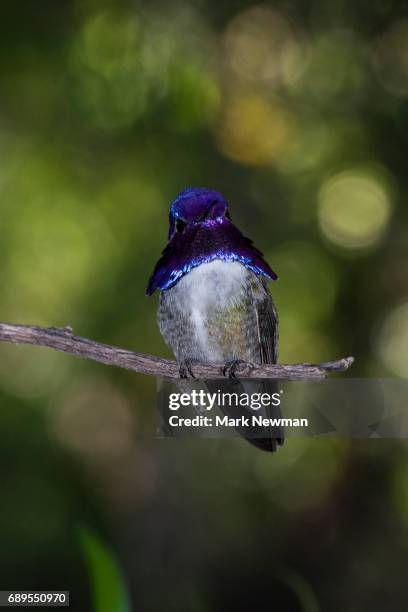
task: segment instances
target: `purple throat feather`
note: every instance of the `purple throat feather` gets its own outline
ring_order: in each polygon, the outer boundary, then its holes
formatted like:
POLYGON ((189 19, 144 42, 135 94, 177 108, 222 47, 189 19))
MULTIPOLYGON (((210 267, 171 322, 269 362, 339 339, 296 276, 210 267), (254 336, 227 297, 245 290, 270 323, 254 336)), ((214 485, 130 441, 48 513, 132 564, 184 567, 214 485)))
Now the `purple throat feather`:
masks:
MULTIPOLYGON (((236 228, 227 216, 219 216, 215 218, 208 218, 203 221, 186 225, 181 233, 173 233, 170 239, 154 269, 146 290, 146 295, 152 295, 157 288, 164 291, 172 287, 186 274, 199 265, 216 260, 239 262, 259 276, 263 276, 271 280, 277 280, 277 276, 263 258, 263 254, 254 246, 252 240, 248 239, 236 228)), ((173 213, 173 217, 177 218, 177 213, 173 213)))

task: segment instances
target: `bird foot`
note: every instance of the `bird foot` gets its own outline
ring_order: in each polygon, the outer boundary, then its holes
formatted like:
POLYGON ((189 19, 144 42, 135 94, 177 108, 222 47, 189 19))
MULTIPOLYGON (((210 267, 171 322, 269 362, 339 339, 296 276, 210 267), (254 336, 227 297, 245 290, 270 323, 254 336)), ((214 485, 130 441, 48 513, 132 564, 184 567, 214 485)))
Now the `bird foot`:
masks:
POLYGON ((179 374, 180 378, 184 379, 189 378, 196 378, 192 370, 192 366, 197 363, 199 363, 199 360, 195 359, 188 358, 182 360, 179 365, 179 374))
POLYGON ((228 378, 234 380, 236 379, 236 371, 237 367, 241 364, 246 363, 244 360, 238 359, 233 359, 235 360, 228 361, 223 368, 223 375, 228 378))

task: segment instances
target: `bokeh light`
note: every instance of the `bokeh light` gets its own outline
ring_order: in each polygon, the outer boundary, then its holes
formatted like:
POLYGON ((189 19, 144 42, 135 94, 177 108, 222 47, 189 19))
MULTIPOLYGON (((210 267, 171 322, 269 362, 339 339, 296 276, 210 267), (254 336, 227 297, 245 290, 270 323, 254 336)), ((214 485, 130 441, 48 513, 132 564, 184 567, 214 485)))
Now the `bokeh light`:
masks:
POLYGON ((390 185, 385 176, 378 172, 371 172, 356 168, 344 171, 331 177, 324 182, 319 191, 319 208, 318 212, 321 231, 332 243, 345 249, 361 250, 376 244, 382 239, 387 229, 391 214, 392 206, 392 198, 390 185))
POLYGON ((378 39, 374 47, 373 56, 373 63, 377 77, 384 88, 392 95, 406 97, 408 94, 408 20, 404 19, 396 22, 384 33, 378 39))
POLYGON ((284 81, 292 82, 297 79, 304 68, 307 57, 299 35, 283 14, 265 5, 258 5, 250 8, 236 15, 228 25, 224 35, 224 43, 228 59, 233 69, 239 76, 247 79, 278 83, 284 81))
POLYGON ((217 142, 222 152, 233 160, 250 165, 269 165, 289 147, 294 126, 294 116, 277 99, 271 100, 260 95, 250 94, 242 94, 238 92, 225 102, 224 112, 216 131, 217 142))

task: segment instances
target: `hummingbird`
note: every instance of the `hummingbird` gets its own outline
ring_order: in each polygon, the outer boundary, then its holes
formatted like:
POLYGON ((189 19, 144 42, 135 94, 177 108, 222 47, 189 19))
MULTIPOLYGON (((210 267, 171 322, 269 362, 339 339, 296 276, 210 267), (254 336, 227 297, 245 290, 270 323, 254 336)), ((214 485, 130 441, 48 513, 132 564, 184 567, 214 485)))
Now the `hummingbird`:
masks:
MULTIPOLYGON (((276 280, 277 276, 250 239, 244 236, 231 220, 228 202, 220 192, 201 187, 190 187, 178 194, 170 206, 168 241, 149 279, 146 292, 149 296, 159 289, 158 323, 161 334, 180 364, 181 377, 194 376, 191 367, 194 362, 209 363, 225 363, 224 375, 233 380, 237 365, 242 362, 265 363, 276 363, 278 356, 278 314, 268 287, 268 281, 276 280)), ((284 442, 282 427, 274 427, 263 437, 251 438, 242 433, 255 446, 272 452, 284 442)), ((248 381, 251 390, 273 393, 277 385, 267 381, 248 381)), ((275 418, 278 411, 274 408, 275 418)))

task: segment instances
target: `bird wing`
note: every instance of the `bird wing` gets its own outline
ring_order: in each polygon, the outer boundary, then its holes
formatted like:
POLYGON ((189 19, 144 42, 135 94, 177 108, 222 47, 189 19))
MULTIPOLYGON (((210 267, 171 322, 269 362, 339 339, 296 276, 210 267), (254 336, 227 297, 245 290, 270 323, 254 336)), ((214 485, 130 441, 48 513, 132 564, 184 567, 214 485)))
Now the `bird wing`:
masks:
MULTIPOLYGON (((277 310, 273 302, 272 297, 268 289, 267 282, 260 278, 261 281, 252 289, 257 320, 258 338, 260 357, 260 363, 276 363, 278 358, 278 319, 277 310)), ((267 428, 266 432, 257 437, 247 438, 254 445, 266 451, 275 451, 278 446, 282 446, 284 442, 284 429, 280 425, 267 428)), ((246 385, 246 391, 251 393, 260 392, 266 392, 271 396, 278 391, 278 383, 275 381, 266 380, 264 381, 249 381, 246 385)), ((261 413, 268 418, 281 418, 281 411, 279 406, 271 406, 261 409, 261 413)))
POLYGON ((261 363, 276 363, 278 358, 278 318, 277 311, 266 283, 262 279, 261 286, 255 293, 255 306, 257 318, 260 355, 260 359, 261 363))

